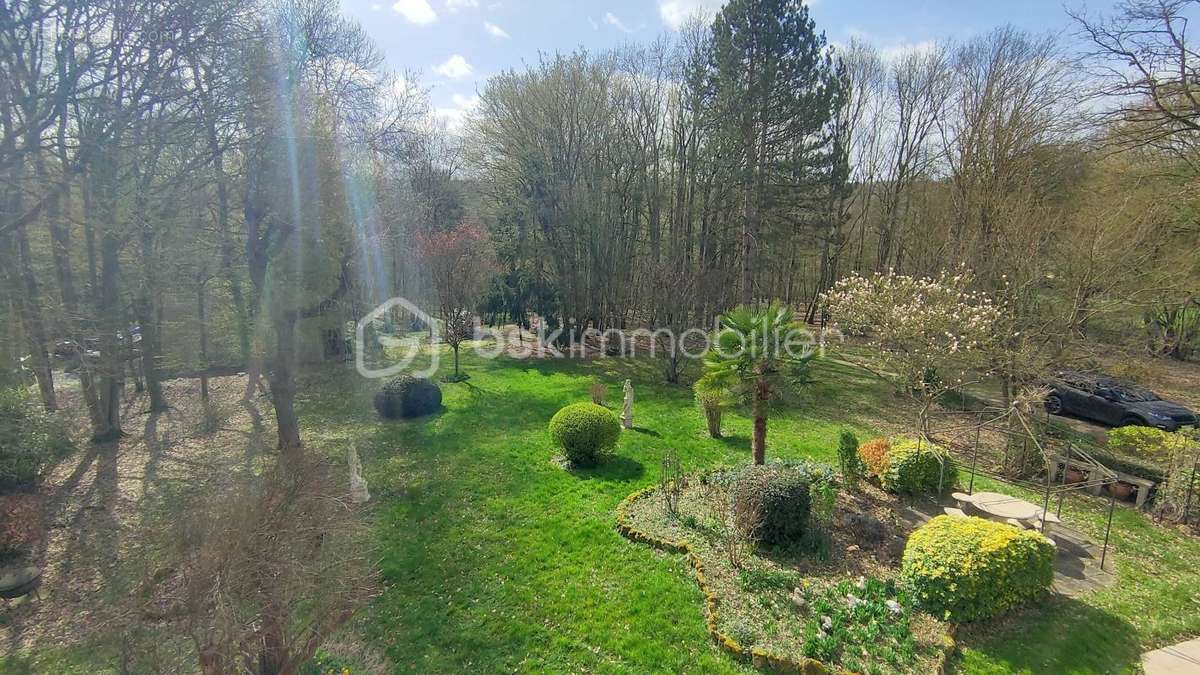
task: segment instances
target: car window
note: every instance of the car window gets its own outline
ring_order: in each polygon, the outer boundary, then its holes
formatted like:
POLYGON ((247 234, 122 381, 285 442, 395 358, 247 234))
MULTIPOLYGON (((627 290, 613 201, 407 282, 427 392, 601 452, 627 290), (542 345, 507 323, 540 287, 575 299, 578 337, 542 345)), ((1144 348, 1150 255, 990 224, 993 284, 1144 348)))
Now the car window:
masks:
POLYGON ((1148 390, 1137 388, 1114 389, 1113 392, 1120 401, 1132 403, 1158 400, 1157 396, 1148 390))

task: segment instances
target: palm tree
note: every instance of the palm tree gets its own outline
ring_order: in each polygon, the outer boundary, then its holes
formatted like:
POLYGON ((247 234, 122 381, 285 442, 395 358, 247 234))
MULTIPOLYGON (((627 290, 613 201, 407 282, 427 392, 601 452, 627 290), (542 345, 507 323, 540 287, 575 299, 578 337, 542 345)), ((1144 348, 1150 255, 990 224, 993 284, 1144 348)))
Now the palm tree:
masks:
POLYGON ((715 335, 715 343, 707 352, 704 359, 705 379, 709 384, 728 387, 749 403, 754 420, 752 447, 754 464, 765 463, 765 444, 767 428, 768 404, 773 392, 789 380, 799 383, 804 382, 808 364, 815 355, 812 342, 804 339, 808 334, 793 318, 791 310, 781 305, 772 304, 760 310, 742 306, 720 317, 720 328, 715 335))

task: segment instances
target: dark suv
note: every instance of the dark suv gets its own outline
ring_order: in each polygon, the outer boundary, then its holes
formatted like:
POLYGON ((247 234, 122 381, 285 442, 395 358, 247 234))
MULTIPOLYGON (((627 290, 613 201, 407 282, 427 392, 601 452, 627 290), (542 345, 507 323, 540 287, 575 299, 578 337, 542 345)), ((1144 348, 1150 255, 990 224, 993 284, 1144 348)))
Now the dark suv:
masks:
POLYGON ((1194 412, 1180 404, 1163 400, 1147 389, 1103 375, 1093 375, 1070 371, 1059 371, 1046 384, 1051 390, 1045 401, 1046 410, 1053 414, 1068 414, 1090 419, 1112 426, 1138 425, 1154 427, 1169 431, 1175 431, 1184 426, 1197 426, 1197 417, 1194 412))

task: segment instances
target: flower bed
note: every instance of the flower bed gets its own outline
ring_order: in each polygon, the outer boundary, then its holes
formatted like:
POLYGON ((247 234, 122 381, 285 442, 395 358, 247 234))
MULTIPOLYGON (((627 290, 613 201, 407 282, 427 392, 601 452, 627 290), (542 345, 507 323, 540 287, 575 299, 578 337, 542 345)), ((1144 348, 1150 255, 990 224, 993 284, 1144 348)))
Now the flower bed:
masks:
POLYGON ((746 556, 737 568, 730 563, 709 512, 702 484, 692 479, 679 495, 677 512, 670 516, 656 489, 637 491, 618 507, 618 529, 629 538, 666 551, 686 554, 705 596, 704 614, 713 640, 733 655, 758 665, 787 671, 824 672, 847 670, 866 673, 933 672, 941 669, 947 649, 947 625, 913 609, 906 594, 894 584, 906 528, 890 508, 895 499, 874 488, 838 497, 839 517, 823 545, 746 556))

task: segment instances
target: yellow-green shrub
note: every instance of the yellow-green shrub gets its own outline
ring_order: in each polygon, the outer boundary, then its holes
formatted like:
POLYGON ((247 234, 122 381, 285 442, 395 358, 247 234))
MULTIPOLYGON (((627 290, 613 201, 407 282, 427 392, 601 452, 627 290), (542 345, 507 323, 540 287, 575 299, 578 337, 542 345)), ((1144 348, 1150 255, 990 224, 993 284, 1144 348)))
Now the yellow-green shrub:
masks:
POLYGON ((934 495, 949 491, 954 485, 958 474, 953 461, 946 450, 927 441, 920 442, 910 439, 902 439, 892 442, 890 450, 887 454, 887 468, 880 476, 881 487, 890 492, 913 495, 925 494, 934 495))
POLYGON ((918 605, 935 616, 958 623, 987 618, 1023 603, 1043 593, 1052 583, 1055 550, 1050 541, 1037 532, 975 517, 937 516, 911 534, 903 555, 901 576, 918 605))
POLYGON ((861 444, 857 450, 871 475, 879 477, 888 470, 888 455, 892 445, 887 438, 876 438, 861 444))
POLYGON ((1150 427, 1131 425, 1112 429, 1108 433, 1107 443, 1109 450, 1120 454, 1157 459, 1165 459, 1170 457, 1173 451, 1186 446, 1188 439, 1182 434, 1150 427))

